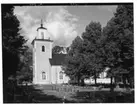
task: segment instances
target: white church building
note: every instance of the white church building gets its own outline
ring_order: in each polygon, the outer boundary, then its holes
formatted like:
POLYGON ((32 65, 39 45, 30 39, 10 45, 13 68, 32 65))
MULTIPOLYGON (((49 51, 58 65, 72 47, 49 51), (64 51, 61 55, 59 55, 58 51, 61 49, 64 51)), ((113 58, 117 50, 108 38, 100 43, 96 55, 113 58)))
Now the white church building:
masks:
MULTIPOLYGON (((51 40, 50 35, 47 29, 48 28, 43 27, 43 26, 42 22, 41 25, 37 30, 37 34, 36 38, 32 41, 33 49, 33 84, 55 84, 68 83, 69 79, 63 72, 62 67, 61 69, 62 64, 64 61, 66 54, 52 54, 52 48, 53 40, 51 40)), ((106 74, 106 72, 103 72, 103 78, 101 79, 97 79, 98 82, 105 83, 110 83, 110 78, 105 78, 106 74)), ((85 80, 85 83, 92 83, 95 81, 92 79, 88 80, 85 80)), ((102 75, 101 73, 100 75, 102 75)))
POLYGON ((32 43, 33 45, 33 84, 55 84, 68 83, 69 79, 63 72, 61 66, 64 60, 65 56, 65 54, 52 54, 52 48, 53 40, 50 39, 50 35, 47 30, 47 28, 44 28, 42 22, 41 25, 37 30, 37 35, 35 39, 34 39, 32 43))

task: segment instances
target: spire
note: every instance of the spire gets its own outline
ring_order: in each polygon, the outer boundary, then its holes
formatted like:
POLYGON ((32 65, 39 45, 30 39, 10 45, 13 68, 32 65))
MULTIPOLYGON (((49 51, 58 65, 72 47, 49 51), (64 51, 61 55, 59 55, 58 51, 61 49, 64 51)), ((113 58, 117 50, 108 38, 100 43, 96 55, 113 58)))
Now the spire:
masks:
POLYGON ((43 27, 43 22, 41 18, 41 27, 43 27))
POLYGON ((37 32, 39 29, 46 29, 47 31, 47 28, 43 27, 43 20, 41 18, 41 22, 40 27, 37 28, 37 32))

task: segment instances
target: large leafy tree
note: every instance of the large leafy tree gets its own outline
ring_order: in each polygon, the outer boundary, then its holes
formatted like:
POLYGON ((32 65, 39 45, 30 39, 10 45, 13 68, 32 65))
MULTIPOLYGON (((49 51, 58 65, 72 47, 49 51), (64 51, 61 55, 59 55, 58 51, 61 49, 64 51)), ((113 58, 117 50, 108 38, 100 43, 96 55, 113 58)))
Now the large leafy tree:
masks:
MULTIPOLYGON (((116 12, 114 15, 114 16, 107 24, 107 25, 103 30, 104 42, 104 46, 105 52, 106 54, 105 59, 103 63, 107 66, 110 67, 110 75, 113 76, 115 76, 124 73, 128 74, 129 77, 133 77, 134 79, 134 48, 133 43, 134 45, 133 38, 133 5, 129 4, 131 5, 118 5, 116 12)), ((123 80, 125 80, 124 78, 123 80)))
POLYGON ((24 48, 24 44, 26 41, 23 36, 22 36, 19 34, 20 28, 19 29, 20 24, 18 19, 17 18, 14 14, 13 12, 14 8, 14 6, 13 5, 3 4, 2 5, 2 45, 3 61, 3 75, 4 81, 6 78, 7 80, 10 75, 14 75, 16 72, 18 68, 19 61, 19 57, 18 54, 22 52, 24 48))
POLYGON ((83 78, 84 75, 82 74, 83 70, 83 66, 81 65, 84 65, 83 56, 81 53, 82 44, 82 40, 78 35, 73 41, 71 45, 68 53, 66 57, 65 64, 63 66, 65 73, 65 74, 69 76, 71 80, 73 80, 77 81, 78 85, 80 83, 80 79, 83 78))
POLYGON ((104 55, 103 50, 105 49, 102 49, 102 31, 101 24, 98 22, 92 22, 88 25, 87 26, 84 33, 82 34, 83 42, 83 53, 88 61, 88 62, 87 68, 88 67, 87 71, 89 75, 90 73, 89 77, 93 76, 95 78, 95 82, 96 84, 96 79, 98 76, 101 71, 102 73, 103 67, 102 63, 103 59, 103 53, 104 55))
POLYGON ((98 75, 103 69, 102 70, 102 65, 101 63, 103 59, 103 50, 101 46, 102 41, 101 40, 102 37, 101 32, 102 32, 100 23, 95 22, 91 22, 86 28, 84 33, 82 34, 82 38, 79 37, 79 36, 75 38, 75 39, 70 47, 70 49, 66 58, 66 74, 73 78, 76 78, 79 84, 80 79, 82 84, 84 80, 86 78, 94 77, 96 83, 96 79, 98 75))

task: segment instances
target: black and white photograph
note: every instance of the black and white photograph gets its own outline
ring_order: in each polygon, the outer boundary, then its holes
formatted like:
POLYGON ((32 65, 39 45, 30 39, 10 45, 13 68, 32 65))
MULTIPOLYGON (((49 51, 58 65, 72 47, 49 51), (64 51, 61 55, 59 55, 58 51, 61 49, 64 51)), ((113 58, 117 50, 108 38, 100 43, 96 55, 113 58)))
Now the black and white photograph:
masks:
POLYGON ((134 2, 116 3, 71 3, 1 3, 1 17, 2 61, 2 88, 3 103, 62 103, 113 103, 134 103, 135 99, 134 86, 135 88, 134 71, 134 2))

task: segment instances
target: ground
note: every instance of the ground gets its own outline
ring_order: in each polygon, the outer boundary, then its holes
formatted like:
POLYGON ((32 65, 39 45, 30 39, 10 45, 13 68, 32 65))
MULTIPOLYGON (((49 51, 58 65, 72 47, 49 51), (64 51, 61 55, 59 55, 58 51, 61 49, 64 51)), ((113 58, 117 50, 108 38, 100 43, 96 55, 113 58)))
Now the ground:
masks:
POLYGON ((14 102, 19 103, 120 103, 118 102, 127 103, 133 103, 134 101, 134 91, 130 92, 128 91, 124 91, 123 89, 119 91, 120 90, 115 90, 114 92, 110 92, 109 89, 110 88, 103 88, 87 87, 70 86, 66 85, 35 85, 31 86, 22 86, 21 88, 26 91, 21 94, 19 93, 21 92, 16 93, 15 100, 14 102), (120 92, 121 91, 123 92, 120 92))

